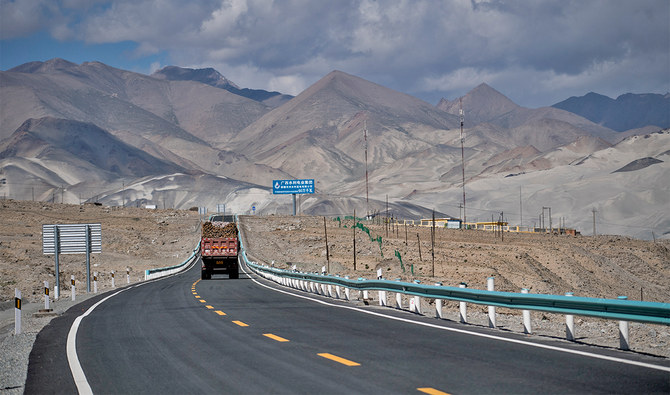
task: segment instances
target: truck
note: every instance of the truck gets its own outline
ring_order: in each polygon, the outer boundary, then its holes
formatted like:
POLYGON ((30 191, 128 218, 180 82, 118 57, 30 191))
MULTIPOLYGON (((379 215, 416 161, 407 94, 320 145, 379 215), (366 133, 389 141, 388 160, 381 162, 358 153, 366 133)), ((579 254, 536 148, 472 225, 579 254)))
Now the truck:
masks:
POLYGON ((239 249, 238 229, 233 215, 226 215, 217 214, 210 216, 209 220, 203 223, 201 237, 201 280, 211 279, 212 273, 227 273, 230 279, 235 279, 239 278, 239 268, 238 255, 239 249))

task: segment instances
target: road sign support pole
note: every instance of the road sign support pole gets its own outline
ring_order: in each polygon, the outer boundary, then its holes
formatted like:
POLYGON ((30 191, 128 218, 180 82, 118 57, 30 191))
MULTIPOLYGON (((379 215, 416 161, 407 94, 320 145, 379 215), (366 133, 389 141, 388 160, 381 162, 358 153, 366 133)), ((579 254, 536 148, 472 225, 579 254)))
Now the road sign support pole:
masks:
POLYGON ((293 206, 293 216, 296 216, 297 210, 296 198, 296 194, 292 194, 293 206))
POLYGON ((91 249, 90 242, 90 227, 88 224, 85 226, 85 230, 86 256, 86 277, 87 289, 87 293, 91 293, 90 271, 90 253, 91 249))
POLYGON ((54 228, 54 246, 55 268, 55 277, 54 296, 55 300, 58 300, 60 296, 59 268, 59 229, 57 225, 54 228))

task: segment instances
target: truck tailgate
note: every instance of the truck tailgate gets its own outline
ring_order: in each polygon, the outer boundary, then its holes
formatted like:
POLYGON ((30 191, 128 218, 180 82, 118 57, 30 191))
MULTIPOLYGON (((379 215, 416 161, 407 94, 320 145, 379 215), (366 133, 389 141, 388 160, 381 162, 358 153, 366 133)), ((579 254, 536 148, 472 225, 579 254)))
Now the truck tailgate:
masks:
POLYGON ((238 252, 237 250, 238 242, 238 238, 201 238, 202 242, 201 246, 202 256, 237 256, 238 252))

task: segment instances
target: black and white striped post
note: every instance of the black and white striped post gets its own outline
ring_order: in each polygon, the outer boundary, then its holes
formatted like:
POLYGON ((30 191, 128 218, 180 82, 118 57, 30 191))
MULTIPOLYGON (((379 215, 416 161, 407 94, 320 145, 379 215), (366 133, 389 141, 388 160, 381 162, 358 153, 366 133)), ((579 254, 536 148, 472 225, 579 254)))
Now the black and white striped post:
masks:
MULTIPOLYGON (((570 341, 574 341, 575 337, 574 319, 574 315, 568 314, 565 316, 566 320, 566 339, 570 341)), ((564 295, 570 297, 574 296, 574 292, 568 292, 564 295)))
MULTIPOLYGON (((524 333, 527 334, 531 334, 532 332, 532 328, 530 312, 529 310, 522 310, 523 321, 524 333)), ((521 291, 522 294, 528 294, 529 290, 525 288, 524 287, 521 291)))
MULTIPOLYGON (((619 321, 619 325, 620 349, 625 350, 630 350, 629 339, 629 321, 619 321)), ((627 296, 619 296, 618 299, 621 300, 627 300, 627 296)))
MULTIPOLYGON (((435 300, 436 318, 442 319, 443 318, 442 307, 442 299, 437 299, 435 300)), ((436 282, 435 285, 438 286, 442 286, 442 283, 440 282, 436 282)))
POLYGON ((75 280, 75 276, 73 275, 71 275, 71 300, 74 301, 76 300, 76 291, 75 280))
POLYGON ((127 284, 130 284, 130 268, 127 267, 126 269, 127 279, 127 284))
POLYGON ((98 273, 96 272, 94 272, 93 277, 93 285, 94 293, 97 293, 98 291, 98 284, 97 277, 98 273))
MULTIPOLYGON (((496 310, 495 306, 488 306, 488 324, 490 328, 495 328, 496 326, 496 310)), ((493 291, 495 290, 494 285, 494 277, 489 277, 487 280, 487 290, 489 291, 493 291)))
POLYGON ((45 305, 44 309, 47 311, 51 310, 50 309, 49 289, 49 283, 48 281, 44 281, 44 292, 45 298, 44 296, 45 305))
POLYGON ((112 288, 115 288, 115 271, 111 271, 111 284, 112 288))
POLYGON ((21 307, 22 303, 21 296, 21 292, 17 287, 15 290, 15 334, 17 335, 21 333, 21 307))

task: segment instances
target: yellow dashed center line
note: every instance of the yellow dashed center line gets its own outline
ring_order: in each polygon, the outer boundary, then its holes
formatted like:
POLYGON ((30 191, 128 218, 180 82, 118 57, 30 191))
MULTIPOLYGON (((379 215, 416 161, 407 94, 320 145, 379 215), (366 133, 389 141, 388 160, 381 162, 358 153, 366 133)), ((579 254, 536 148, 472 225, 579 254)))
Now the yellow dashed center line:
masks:
POLYGON ((435 388, 425 387, 423 388, 417 388, 418 391, 428 394, 433 395, 449 395, 448 393, 434 389, 435 388))
POLYGON ((219 310, 217 310, 214 312, 221 316, 225 316, 227 314, 219 310))
POLYGON ((356 362, 345 359, 334 355, 329 353, 320 353, 316 355, 318 355, 324 358, 329 359, 347 366, 360 366, 360 364, 356 362))
POLYGON ((263 335, 279 342, 289 342, 289 340, 273 334, 267 333, 263 335))
POLYGON ((214 309, 214 307, 210 305, 209 305, 204 306, 208 309, 214 309))
POLYGON ((202 299, 198 300, 202 303, 206 303, 206 300, 202 299))
POLYGON ((244 327, 250 326, 249 325, 241 321, 231 321, 234 323, 239 326, 244 327))
POLYGON ((199 299, 202 297, 198 296, 194 296, 198 299, 199 299))

